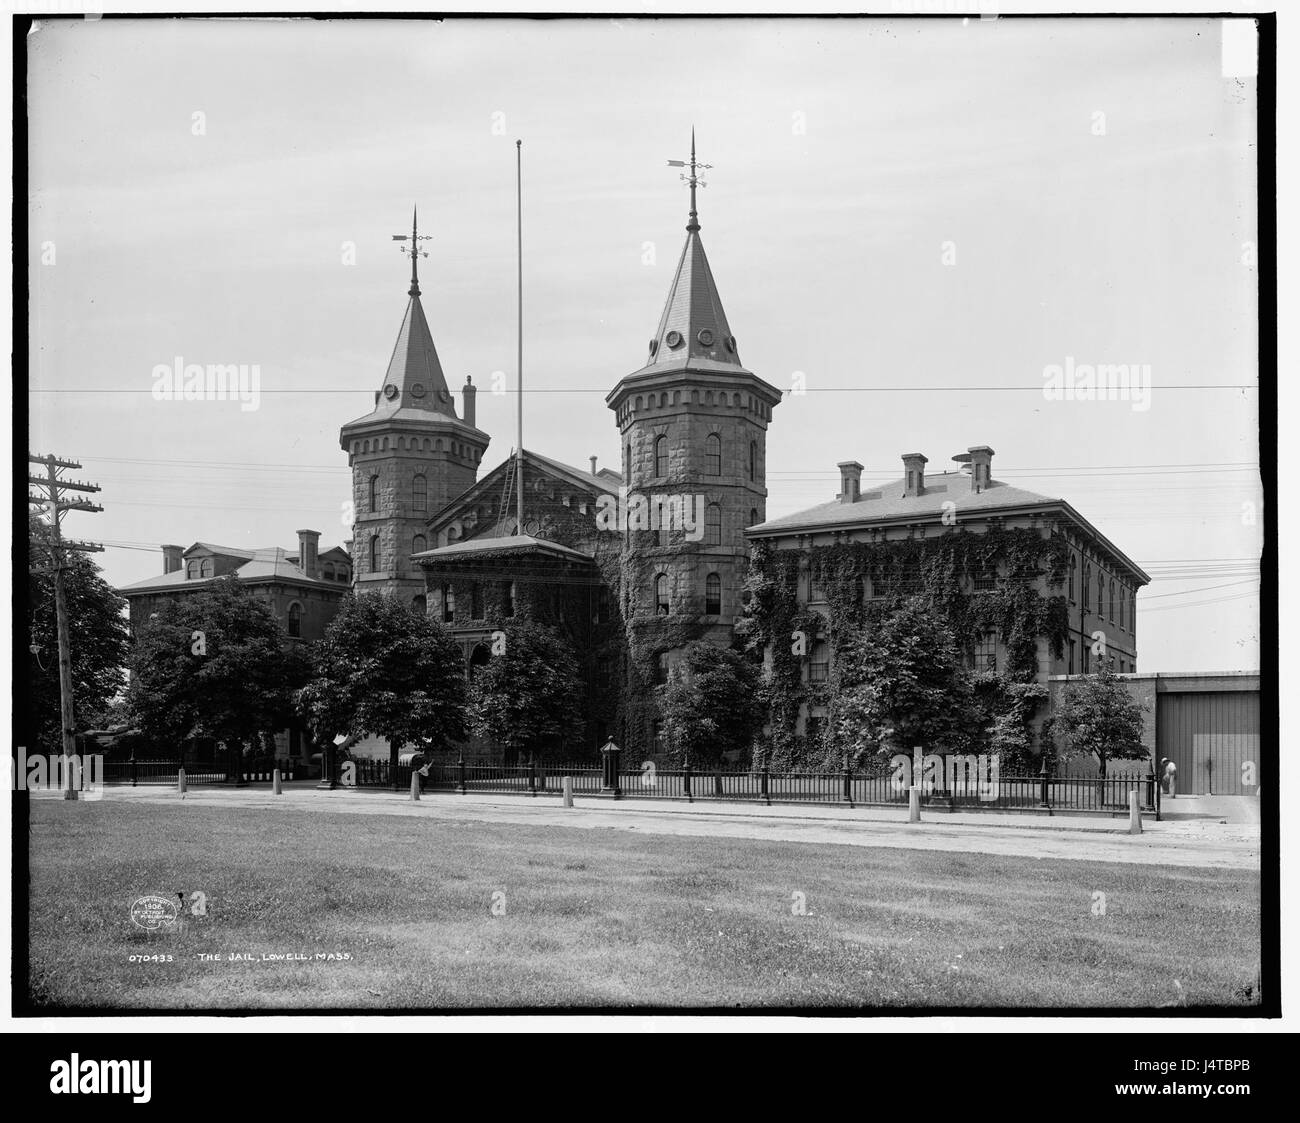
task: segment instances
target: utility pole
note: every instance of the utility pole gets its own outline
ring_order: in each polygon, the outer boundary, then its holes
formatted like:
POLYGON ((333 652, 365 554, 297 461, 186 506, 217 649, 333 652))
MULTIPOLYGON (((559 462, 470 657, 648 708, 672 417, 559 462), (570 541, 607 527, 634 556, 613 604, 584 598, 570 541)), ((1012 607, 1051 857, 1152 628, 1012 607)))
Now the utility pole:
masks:
POLYGON ((104 508, 83 498, 64 498, 71 493, 96 493, 102 490, 98 486, 61 478, 59 474, 62 469, 81 469, 81 464, 49 456, 28 455, 29 464, 44 465, 44 477, 29 472, 28 485, 41 490, 43 494, 27 496, 29 503, 41 507, 41 519, 50 529, 45 545, 49 553, 49 565, 36 567, 32 572, 53 574, 56 612, 59 669, 63 770, 65 778, 64 796, 65 800, 77 800, 78 794, 73 782, 71 758, 75 753, 75 720, 69 625, 66 598, 65 578, 69 555, 76 553, 102 552, 103 546, 93 543, 63 539, 60 520, 67 511, 101 512, 104 508))

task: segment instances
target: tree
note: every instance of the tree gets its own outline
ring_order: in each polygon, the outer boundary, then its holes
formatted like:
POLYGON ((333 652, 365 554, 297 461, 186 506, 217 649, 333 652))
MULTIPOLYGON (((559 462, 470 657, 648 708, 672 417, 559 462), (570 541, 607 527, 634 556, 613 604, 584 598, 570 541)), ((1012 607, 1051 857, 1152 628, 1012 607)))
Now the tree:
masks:
POLYGON ((286 724, 291 716, 291 692, 302 683, 294 680, 295 661, 287 655, 284 633, 268 604, 258 599, 232 575, 164 604, 139 631, 129 662, 131 678, 127 704, 133 719, 147 735, 182 746, 189 739, 207 737, 235 746, 286 724))
MULTIPOLYGON (((125 685, 130 633, 123 613, 127 603, 100 577, 100 569, 88 556, 71 552, 65 577, 65 592, 68 611, 76 723, 79 730, 106 724, 111 706, 125 685)), ((27 625, 30 644, 39 649, 30 655, 29 672, 19 712, 24 714, 24 735, 29 745, 46 753, 62 753, 57 634, 53 574, 31 574, 28 579, 27 625)), ((45 537, 38 519, 29 519, 30 557, 37 558, 43 554, 45 537)))
POLYGON ((918 598, 905 601, 868 631, 857 632, 837 655, 839 688, 831 698, 829 719, 833 747, 857 764, 874 757, 887 758, 899 753, 910 755, 918 746, 927 752, 941 753, 966 749, 975 726, 971 683, 953 632, 944 619, 934 613, 927 602, 918 598))
POLYGON ((1041 683, 1007 682, 999 679, 992 694, 992 706, 985 732, 988 750, 998 755, 1001 769, 1008 774, 1027 774, 1036 769, 1032 720, 1047 695, 1047 688, 1041 683))
MULTIPOLYGON (((327 747, 337 735, 353 734, 383 736, 390 742, 390 764, 395 784, 399 746, 413 742, 429 749, 446 748, 464 737, 464 680, 459 646, 441 624, 392 596, 370 593, 347 597, 323 638, 311 649, 311 681, 297 694, 297 707, 327 747)), ((332 759, 324 760, 327 776, 332 775, 332 759)))
POLYGON ((577 659, 569 643, 545 625, 522 619, 507 624, 497 635, 493 655, 489 662, 476 670, 470 688, 469 715, 472 730, 481 737, 514 745, 535 754, 550 744, 581 738, 583 730, 583 687, 577 659))
POLYGON ((1070 681, 1066 685, 1052 715, 1044 725, 1044 734, 1056 743, 1063 760, 1089 756, 1098 762, 1100 778, 1105 780, 1109 760, 1143 760, 1149 756, 1143 740, 1145 707, 1133 698, 1122 680, 1116 677, 1107 665, 1098 673, 1070 681))
POLYGON ((689 760, 692 764, 717 767, 726 752, 750 750, 763 722, 759 668, 739 650, 725 649, 704 640, 696 640, 684 649, 672 681, 659 688, 660 712, 672 756, 689 760))

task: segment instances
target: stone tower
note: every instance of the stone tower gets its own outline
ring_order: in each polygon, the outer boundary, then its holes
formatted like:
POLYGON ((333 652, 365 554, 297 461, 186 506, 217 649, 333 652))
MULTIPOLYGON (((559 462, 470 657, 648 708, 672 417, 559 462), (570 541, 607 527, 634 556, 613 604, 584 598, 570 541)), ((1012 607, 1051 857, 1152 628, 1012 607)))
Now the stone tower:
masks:
MULTIPOLYGON (((633 664, 630 677, 643 676, 647 688, 673 672, 675 652, 695 638, 707 638, 724 646, 731 640, 735 618, 742 612, 741 595, 748 553, 743 529, 765 519, 765 437, 772 410, 782 394, 743 366, 700 239, 695 197, 698 175, 693 136, 690 170, 691 205, 687 238, 644 366, 622 379, 605 400, 616 416, 622 439, 628 528, 623 543, 621 597, 633 664)), ((655 736, 645 730, 647 720, 632 720, 623 736, 649 751, 655 736)))
POLYGON ((413 260, 408 303, 387 371, 371 412, 344 425, 339 436, 353 474, 353 587, 356 592, 379 591, 398 594, 423 605, 424 581, 420 567, 411 560, 412 555, 437 544, 427 541, 426 520, 475 483, 478 467, 490 438, 475 427, 475 389, 468 378, 463 391, 464 418, 458 417, 420 300, 418 273, 419 244, 422 240, 414 220, 411 236, 400 236, 413 260))

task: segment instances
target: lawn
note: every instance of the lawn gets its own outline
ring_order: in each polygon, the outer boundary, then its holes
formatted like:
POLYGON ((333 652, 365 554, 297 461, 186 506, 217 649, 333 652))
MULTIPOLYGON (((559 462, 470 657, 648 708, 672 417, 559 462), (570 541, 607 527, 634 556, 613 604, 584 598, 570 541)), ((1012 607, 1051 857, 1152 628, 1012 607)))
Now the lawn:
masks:
POLYGON ((221 1009, 658 1006, 663 1007, 1156 1007, 1249 1005, 1259 957, 1259 876, 1242 872, 720 839, 299 811, 32 800, 30 998, 40 1008, 221 1009), (132 902, 148 894, 174 900, 205 894, 207 911, 154 934, 134 927, 132 902), (132 962, 132 957, 171 957, 170 962, 132 962))

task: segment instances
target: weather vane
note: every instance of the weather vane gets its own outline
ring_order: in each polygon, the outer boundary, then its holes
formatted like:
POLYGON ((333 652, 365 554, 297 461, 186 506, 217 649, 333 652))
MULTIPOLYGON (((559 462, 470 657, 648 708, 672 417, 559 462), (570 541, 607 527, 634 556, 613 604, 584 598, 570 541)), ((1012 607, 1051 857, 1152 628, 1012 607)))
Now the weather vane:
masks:
POLYGON ((706 182, 699 173, 705 170, 711 169, 712 165, 698 162, 696 157, 694 129, 692 128, 690 161, 674 160, 667 160, 669 167, 690 168, 689 174, 684 172, 678 177, 689 185, 691 194, 690 207, 690 221, 687 227, 687 231, 697 231, 699 227, 697 217, 696 194, 696 188, 708 186, 706 182))
POLYGON ((413 223, 411 235, 392 235, 393 241, 410 244, 398 246, 400 252, 411 257, 412 261, 412 271, 411 288, 408 295, 415 296, 420 296, 418 284, 418 271, 417 266, 419 257, 428 257, 428 253, 419 247, 419 243, 423 241, 432 240, 432 236, 418 236, 418 208, 413 208, 413 223))

